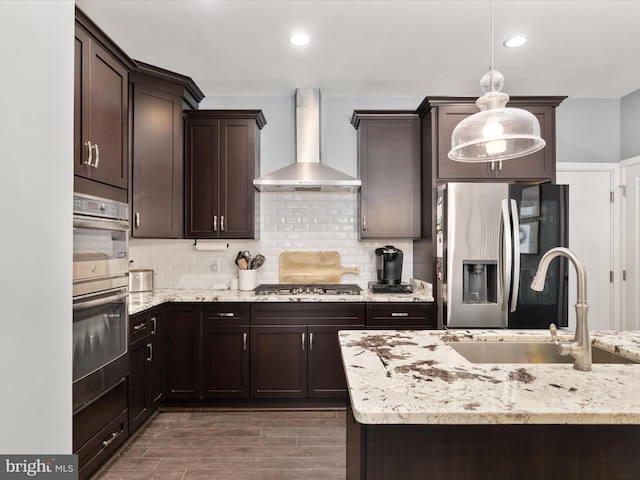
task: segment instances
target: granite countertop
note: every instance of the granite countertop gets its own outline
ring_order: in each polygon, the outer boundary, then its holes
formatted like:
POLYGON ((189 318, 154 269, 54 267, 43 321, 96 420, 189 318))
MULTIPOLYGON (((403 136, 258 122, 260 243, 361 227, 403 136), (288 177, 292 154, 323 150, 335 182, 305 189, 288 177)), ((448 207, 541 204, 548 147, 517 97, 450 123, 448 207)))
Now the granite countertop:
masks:
MULTIPOLYGON (((591 372, 576 371, 571 364, 487 364, 471 363, 444 342, 529 341, 551 341, 550 335, 545 330, 450 330, 446 331, 340 331, 339 336, 351 402, 355 419, 364 424, 640 424, 640 364, 594 364, 591 372)), ((640 362, 640 331, 608 332, 591 332, 592 344, 640 362)), ((572 340, 573 332, 561 333, 561 341, 572 340)))
POLYGON ((389 294, 373 293, 367 289, 363 289, 361 295, 256 295, 251 291, 202 289, 158 289, 148 292, 130 293, 129 298, 128 313, 132 315, 162 304, 170 302, 434 302, 431 285, 425 282, 412 280, 413 286, 413 293, 407 294, 389 294))

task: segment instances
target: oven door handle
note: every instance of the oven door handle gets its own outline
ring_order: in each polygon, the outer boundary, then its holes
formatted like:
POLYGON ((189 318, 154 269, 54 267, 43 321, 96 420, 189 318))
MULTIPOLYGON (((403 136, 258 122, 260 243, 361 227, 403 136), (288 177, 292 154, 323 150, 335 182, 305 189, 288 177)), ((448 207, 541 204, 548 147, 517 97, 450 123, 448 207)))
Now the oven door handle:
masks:
POLYGON ((129 294, 126 292, 101 298, 93 300, 82 301, 73 305, 73 312, 77 311, 100 306, 115 302, 116 301, 127 298, 129 294))
POLYGON ((74 217, 73 222, 74 227, 88 228, 92 228, 108 230, 128 231, 130 228, 129 223, 124 221, 110 220, 106 221, 96 220, 74 217))

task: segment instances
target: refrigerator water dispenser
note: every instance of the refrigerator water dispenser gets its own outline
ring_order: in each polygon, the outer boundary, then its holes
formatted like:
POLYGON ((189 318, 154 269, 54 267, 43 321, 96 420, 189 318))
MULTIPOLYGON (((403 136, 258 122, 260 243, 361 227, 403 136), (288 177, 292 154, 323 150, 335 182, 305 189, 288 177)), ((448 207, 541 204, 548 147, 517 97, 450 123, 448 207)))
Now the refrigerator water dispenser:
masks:
POLYGON ((497 261, 490 261, 463 260, 463 303, 472 304, 476 304, 497 303, 497 261))

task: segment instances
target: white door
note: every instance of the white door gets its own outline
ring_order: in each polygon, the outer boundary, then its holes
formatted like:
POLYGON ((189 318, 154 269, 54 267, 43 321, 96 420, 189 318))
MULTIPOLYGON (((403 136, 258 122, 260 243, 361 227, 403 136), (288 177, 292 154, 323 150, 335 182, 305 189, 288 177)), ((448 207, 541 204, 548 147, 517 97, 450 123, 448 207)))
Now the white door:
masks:
POLYGON ((625 188, 625 194, 623 202, 623 242, 622 267, 626 273, 626 279, 623 283, 623 323, 622 328, 628 330, 637 330, 640 326, 639 320, 640 310, 640 294, 639 290, 640 284, 640 274, 639 270, 640 254, 640 157, 635 157, 621 162, 623 184, 625 188))
MULTIPOLYGON (((590 307, 588 314, 588 322, 590 330, 608 330, 621 328, 617 298, 621 279, 616 277, 618 257, 615 239, 619 237, 615 233, 618 226, 616 211, 619 197, 617 190, 619 168, 617 164, 557 163, 556 184, 569 184, 569 248, 580 257, 584 264, 587 274, 587 301, 590 307)), ((575 270, 570 265, 569 282, 569 329, 575 329, 575 307, 577 290, 575 270)))

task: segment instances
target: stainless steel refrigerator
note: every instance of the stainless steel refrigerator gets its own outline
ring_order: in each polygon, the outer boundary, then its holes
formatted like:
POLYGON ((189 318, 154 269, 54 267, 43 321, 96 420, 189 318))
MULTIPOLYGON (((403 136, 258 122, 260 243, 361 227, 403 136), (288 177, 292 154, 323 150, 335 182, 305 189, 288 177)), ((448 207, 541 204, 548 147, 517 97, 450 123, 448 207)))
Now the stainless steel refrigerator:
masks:
POLYGON ((438 188, 436 237, 437 253, 437 293, 439 324, 447 328, 548 328, 551 323, 561 326, 568 326, 567 290, 568 284, 568 267, 566 258, 554 259, 549 269, 544 291, 536 292, 529 288, 541 257, 549 249, 558 246, 568 247, 568 186, 545 184, 469 183, 449 183, 438 188))

